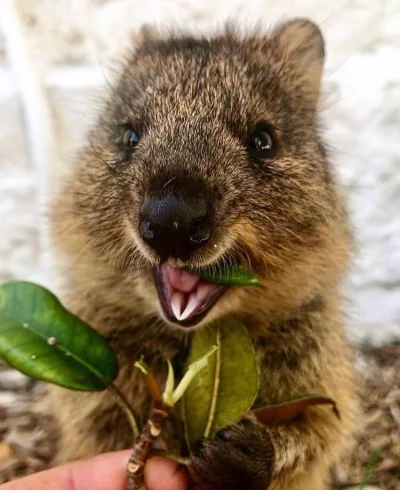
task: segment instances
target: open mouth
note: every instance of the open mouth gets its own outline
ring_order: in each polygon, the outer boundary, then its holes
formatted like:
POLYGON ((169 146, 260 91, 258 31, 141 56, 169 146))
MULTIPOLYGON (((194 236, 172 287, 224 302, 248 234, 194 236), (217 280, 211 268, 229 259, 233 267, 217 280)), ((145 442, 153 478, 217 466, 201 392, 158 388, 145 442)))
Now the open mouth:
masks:
POLYGON ((168 265, 164 264, 154 269, 154 280, 163 311, 168 320, 179 325, 187 327, 193 326, 200 322, 214 305, 224 292, 226 287, 212 283, 201 278, 180 268, 174 268, 168 265))

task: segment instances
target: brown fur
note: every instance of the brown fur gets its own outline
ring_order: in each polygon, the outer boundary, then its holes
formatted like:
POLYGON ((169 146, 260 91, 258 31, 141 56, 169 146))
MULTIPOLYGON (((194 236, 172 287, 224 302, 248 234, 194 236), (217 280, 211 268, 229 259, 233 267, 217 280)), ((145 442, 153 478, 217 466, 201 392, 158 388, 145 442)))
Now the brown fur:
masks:
MULTIPOLYGON (((137 230, 141 201, 155 184, 174 185, 174 179, 188 176, 203 181, 213 196, 213 230, 209 242, 192 256, 191 265, 220 264, 227 260, 238 261, 262 277, 263 288, 230 288, 200 325, 229 313, 242 317, 252 334, 261 370, 260 402, 271 403, 313 393, 331 396, 337 403, 342 417, 339 422, 328 407, 310 408, 302 418, 278 427, 263 427, 250 418, 220 434, 214 441, 203 441, 194 460, 194 470, 213 488, 246 488, 280 490, 325 490, 329 467, 342 453, 357 416, 351 355, 345 341, 339 288, 348 262, 350 241, 346 213, 319 132, 317 104, 324 53, 323 41, 317 26, 301 19, 279 26, 268 35, 257 33, 245 37, 229 32, 210 40, 181 36, 159 39, 148 35, 131 58, 87 145, 82 151, 73 174, 55 208, 53 234, 67 278, 66 304, 108 338, 118 354, 121 368, 117 383, 134 407, 141 423, 146 419, 150 402, 141 374, 132 365, 143 353, 162 383, 165 378, 166 359, 172 358, 178 370, 192 332, 169 324, 162 317, 150 270, 158 262, 154 252, 140 240, 137 230), (280 146, 274 158, 263 160, 247 150, 246 141, 254 126, 261 120, 272 123, 280 146), (141 137, 135 152, 128 152, 121 144, 124 123, 131 122, 141 137)), ((82 394, 55 388, 51 391, 62 432, 61 461, 132 446, 132 440, 125 417, 110 393, 82 394)), ((165 434, 169 444, 179 444, 180 423, 176 420, 165 434)))

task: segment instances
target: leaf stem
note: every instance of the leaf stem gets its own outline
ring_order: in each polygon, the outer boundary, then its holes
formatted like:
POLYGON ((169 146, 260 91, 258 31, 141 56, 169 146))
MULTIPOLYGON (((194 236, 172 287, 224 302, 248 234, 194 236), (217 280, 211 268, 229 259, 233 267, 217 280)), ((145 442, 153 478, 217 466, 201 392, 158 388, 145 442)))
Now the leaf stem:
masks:
POLYGON ((136 440, 139 434, 139 430, 134 413, 133 409, 128 401, 124 395, 114 383, 111 383, 108 387, 114 394, 117 398, 119 402, 121 407, 123 408, 125 412, 131 427, 134 436, 134 440, 136 440))
POLYGON ((216 405, 218 397, 219 388, 220 382, 221 360, 221 331, 219 326, 216 333, 216 342, 217 348, 215 368, 215 379, 210 408, 208 420, 204 435, 206 438, 210 435, 215 415, 216 405))
POLYGON ((191 364, 188 368, 185 374, 180 382, 170 397, 167 397, 165 392, 163 398, 163 402, 167 405, 174 406, 177 402, 183 395, 193 379, 208 363, 208 359, 214 352, 218 350, 218 346, 214 346, 211 348, 196 361, 191 364))
POLYGON ((164 392, 162 395, 162 398, 164 402, 170 400, 172 400, 173 393, 175 385, 175 379, 174 372, 172 364, 170 360, 167 360, 168 366, 168 374, 164 392))
POLYGON ((140 360, 135 362, 134 366, 142 371, 146 378, 147 384, 152 397, 153 404, 156 406, 160 406, 162 403, 162 397, 158 382, 157 381, 154 376, 149 369, 142 356, 140 360))
POLYGON ((154 376, 150 371, 146 376, 146 378, 147 384, 153 400, 153 404, 156 406, 160 404, 162 400, 162 397, 160 389, 158 384, 154 376))

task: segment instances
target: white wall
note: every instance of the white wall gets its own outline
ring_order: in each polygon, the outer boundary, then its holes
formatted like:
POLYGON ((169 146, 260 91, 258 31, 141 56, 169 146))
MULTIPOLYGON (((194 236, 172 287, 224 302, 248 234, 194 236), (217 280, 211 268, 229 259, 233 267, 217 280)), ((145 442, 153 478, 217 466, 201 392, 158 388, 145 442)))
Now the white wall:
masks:
POLYGON ((327 136, 333 147, 337 168, 348 191, 359 245, 347 292, 352 336, 377 340, 400 334, 400 5, 398 1, 353 0, 330 2, 321 0, 267 0, 179 0, 149 0, 142 2, 130 0, 0 0, 0 141, 0 281, 18 277, 50 282, 46 275, 47 257, 43 252, 45 245, 45 203, 57 189, 55 185, 63 171, 72 161, 73 151, 82 139, 101 99, 106 77, 111 79, 120 55, 131 44, 131 36, 142 23, 154 21, 163 26, 171 23, 201 31, 215 28, 228 16, 244 24, 259 21, 267 26, 283 17, 306 16, 320 23, 325 35, 328 53, 324 93, 323 113, 328 127, 327 136), (10 7, 14 7, 20 22, 11 27, 10 7), (37 90, 42 95, 45 108, 38 104, 37 90), (51 116, 50 125, 46 125, 46 110, 51 116))

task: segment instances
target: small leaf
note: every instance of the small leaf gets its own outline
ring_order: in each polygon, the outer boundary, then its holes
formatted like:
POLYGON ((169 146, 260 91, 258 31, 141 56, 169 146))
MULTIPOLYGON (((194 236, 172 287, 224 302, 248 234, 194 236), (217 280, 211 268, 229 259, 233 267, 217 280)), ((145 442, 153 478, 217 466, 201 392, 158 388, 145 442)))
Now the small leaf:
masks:
POLYGON ((0 356, 14 368, 33 378, 56 384, 70 389, 86 391, 102 391, 117 377, 118 365, 116 355, 102 336, 88 325, 65 309, 56 297, 43 287, 32 283, 15 281, 0 285, 0 356))
POLYGON ((340 418, 336 403, 331 399, 327 397, 316 395, 309 395, 279 404, 266 406, 253 411, 252 412, 260 422, 271 425, 275 425, 285 421, 292 420, 303 413, 307 407, 315 405, 321 405, 328 404, 332 405, 333 410, 336 416, 340 418))
POLYGON ((144 357, 142 355, 138 362, 137 360, 134 364, 134 366, 138 368, 142 373, 146 375, 149 374, 149 369, 147 365, 144 361, 144 357))
POLYGON ((207 366, 208 362, 208 358, 215 353, 218 348, 214 345, 195 360, 189 365, 186 372, 176 388, 171 395, 171 399, 168 399, 168 396, 164 398, 168 405, 168 400, 173 407, 177 402, 184 394, 190 385, 193 380, 193 378, 197 376, 199 372, 207 366))
POLYGON ((208 281, 222 285, 233 286, 261 286, 261 282, 254 276, 247 271, 240 268, 239 267, 227 268, 223 270, 206 267, 201 269, 193 268, 186 269, 190 272, 208 281))
POLYGON ((187 362, 187 366, 193 363, 203 353, 215 345, 219 348, 216 353, 208 358, 207 366, 192 380, 182 399, 182 407, 186 438, 190 449, 201 437, 213 437, 218 430, 230 424, 237 422, 252 406, 258 390, 258 371, 251 338, 245 326, 239 321, 233 318, 227 318, 194 333, 192 340, 192 345, 187 362))

